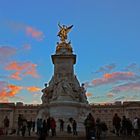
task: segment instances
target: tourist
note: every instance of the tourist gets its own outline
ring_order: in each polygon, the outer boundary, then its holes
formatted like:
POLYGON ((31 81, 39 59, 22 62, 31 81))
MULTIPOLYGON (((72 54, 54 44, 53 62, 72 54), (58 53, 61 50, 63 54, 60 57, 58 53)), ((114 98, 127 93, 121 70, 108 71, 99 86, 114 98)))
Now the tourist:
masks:
POLYGON ((44 120, 42 124, 42 125, 39 135, 39 140, 46 140, 47 132, 47 124, 45 120, 44 120))
POLYGON ((138 130, 139 132, 138 123, 138 119, 139 118, 135 117, 132 124, 133 124, 134 134, 136 136, 138 136, 138 132, 139 134, 138 130))
POLYGON ((130 136, 132 135, 133 125, 132 126, 132 122, 128 117, 127 119, 127 135, 130 136))
POLYGON ((91 139, 91 138, 95 139, 95 122, 94 118, 90 112, 84 122, 85 127, 86 131, 86 136, 87 140, 91 139))
POLYGON ((95 136, 97 139, 101 139, 100 138, 102 131, 101 123, 100 118, 98 118, 96 119, 95 128, 95 136))
POLYGON ((47 136, 49 136, 49 132, 51 128, 51 123, 50 119, 51 121, 50 117, 48 117, 47 122, 47 136))
POLYGON ((20 133, 23 123, 23 116, 20 114, 19 113, 18 120, 18 124, 17 135, 20 135, 20 133))
POLYGON ((32 130, 34 133, 35 129, 35 121, 33 121, 32 124, 32 130))
POLYGON ((102 120, 101 125, 102 137, 105 138, 106 138, 107 133, 108 129, 107 124, 103 121, 102 120))
POLYGON ((122 126, 121 131, 122 135, 127 135, 127 129, 128 121, 124 115, 122 118, 122 126))
POLYGON ((42 125, 43 122, 41 121, 43 120, 38 118, 37 121, 37 134, 40 135, 42 126, 43 124, 42 125))
POLYGON ((23 122, 21 130, 22 131, 22 135, 24 138, 25 134, 27 125, 27 120, 24 118, 23 117, 23 122))
POLYGON ((70 134, 72 133, 71 129, 71 125, 70 122, 67 126, 67 133, 70 134))
POLYGON ((31 121, 27 121, 27 124, 28 134, 30 137, 31 133, 32 123, 32 119, 31 121))
POLYGON ((77 123, 74 119, 72 125, 73 131, 73 135, 77 135, 77 123))
POLYGON ((50 124, 51 128, 52 136, 56 136, 56 122, 54 118, 52 116, 50 119, 50 124))
POLYGON ((64 128, 64 121, 61 119, 59 120, 60 124, 60 132, 63 132, 64 128))
POLYGON ((113 117, 113 126, 115 130, 116 135, 119 136, 120 135, 121 121, 121 120, 117 113, 115 113, 115 115, 113 117))
POLYGON ((9 120, 7 116, 5 116, 4 121, 4 127, 5 135, 8 135, 9 124, 9 120))

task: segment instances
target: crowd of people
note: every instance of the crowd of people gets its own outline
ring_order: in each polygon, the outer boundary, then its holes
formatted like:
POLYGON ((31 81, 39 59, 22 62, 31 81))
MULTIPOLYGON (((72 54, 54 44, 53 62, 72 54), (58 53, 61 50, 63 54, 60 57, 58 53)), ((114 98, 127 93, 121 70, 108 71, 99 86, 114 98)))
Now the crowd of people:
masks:
POLYGON ((135 116, 134 120, 130 120, 129 118, 126 118, 126 116, 123 116, 122 118, 118 116, 117 112, 114 116, 112 122, 113 120, 113 133, 114 133, 118 136, 123 135, 132 136, 130 135, 138 136, 140 132, 140 118, 136 117, 135 116))
MULTIPOLYGON (((47 136, 56 136, 56 121, 53 117, 49 117, 45 120, 39 118, 35 121, 30 120, 29 122, 22 114, 19 114, 17 122, 17 129, 9 129, 9 124, 10 122, 7 116, 6 115, 3 121, 4 125, 4 129, 2 131, 0 128, 0 135, 11 135, 16 134, 14 135, 23 136, 24 138, 25 134, 27 136, 31 136, 31 132, 39 136, 39 140, 45 140, 47 136)), ((66 132, 69 134, 77 135, 77 122, 73 118, 69 118, 69 119, 66 125, 66 132)), ((63 132, 64 130, 64 123, 65 123, 63 119, 59 119, 59 126, 60 132, 63 132)))
MULTIPOLYGON (((113 129, 109 131, 111 132, 118 136, 136 136, 136 137, 140 136, 140 118, 137 117, 136 116, 132 122, 129 118, 126 118, 126 116, 123 116, 122 118, 118 116, 117 112, 116 115, 115 113, 112 119, 112 123, 113 129)), ((85 120, 84 125, 85 123, 86 132, 86 136, 87 140, 98 139, 102 138, 100 137, 103 136, 101 137, 106 137, 106 136, 108 129, 108 128, 105 122, 100 120, 100 118, 97 118, 96 121, 90 112, 89 114, 85 120)))
MULTIPOLYGON (((19 114, 21 115, 18 116, 17 129, 12 129, 9 133, 9 126, 10 122, 7 116, 6 115, 3 121, 4 125, 3 133, 0 129, 0 135, 4 134, 7 135, 9 134, 10 135, 14 134, 23 136, 24 137, 26 135, 31 136, 31 132, 33 132, 38 135, 39 140, 45 140, 47 136, 56 136, 56 129, 57 125, 56 121, 53 117, 49 117, 45 120, 44 120, 40 118, 37 119, 36 122, 31 120, 29 121, 26 120, 23 115, 19 114)), ((125 116, 124 115, 121 119, 117 113, 113 115, 112 122, 113 129, 109 131, 111 132, 118 136, 122 135, 123 136, 139 136, 140 134, 140 118, 136 117, 135 116, 134 120, 131 120, 125 116)), ((108 130, 107 124, 99 118, 96 118, 96 121, 95 119, 91 113, 89 113, 84 121, 84 123, 86 135, 87 140, 98 139, 102 136, 102 137, 106 137, 108 130)), ((78 135, 77 126, 77 121, 72 118, 68 118, 70 119, 66 122, 62 119, 60 119, 58 120, 59 124, 60 133, 64 131, 64 126, 66 126, 66 130, 68 134, 72 134, 76 136, 78 135), (66 124, 66 125, 63 124, 67 123, 66 124)))

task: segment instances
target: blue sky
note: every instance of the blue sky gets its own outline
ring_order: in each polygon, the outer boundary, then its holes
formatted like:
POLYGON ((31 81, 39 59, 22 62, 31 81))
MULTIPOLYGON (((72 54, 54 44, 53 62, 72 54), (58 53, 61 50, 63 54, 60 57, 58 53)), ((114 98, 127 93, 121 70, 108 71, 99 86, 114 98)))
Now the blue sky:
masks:
POLYGON ((0 0, 0 92, 1 102, 14 101, 22 101, 26 103, 41 103, 40 96, 43 94, 39 91, 44 87, 44 83, 49 81, 53 73, 53 65, 51 59, 51 55, 55 53, 56 43, 60 40, 57 36, 58 30, 58 22, 67 25, 75 25, 67 38, 71 41, 74 52, 77 56, 77 62, 75 66, 75 71, 80 83, 86 83, 87 94, 89 102, 95 103, 121 101, 140 100, 140 54, 139 56, 140 48, 140 0, 131 1, 133 0, 99 0, 101 1, 93 0, 58 0, 60 1, 52 0, 26 0, 22 1, 16 0, 11 1, 9 0, 0 0))

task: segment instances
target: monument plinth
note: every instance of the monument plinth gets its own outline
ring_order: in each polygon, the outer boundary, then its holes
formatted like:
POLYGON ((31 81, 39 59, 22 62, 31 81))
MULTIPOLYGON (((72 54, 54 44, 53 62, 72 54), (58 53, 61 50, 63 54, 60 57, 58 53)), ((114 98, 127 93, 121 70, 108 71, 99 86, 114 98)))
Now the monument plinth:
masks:
POLYGON ((73 54, 73 50, 71 46, 71 43, 66 41, 67 39, 67 34, 73 26, 68 27, 64 25, 63 26, 63 27, 59 25, 60 29, 58 36, 59 36, 61 41, 57 43, 56 50, 55 54, 50 57, 52 57, 52 61, 54 65, 54 73, 51 79, 48 84, 49 85, 45 84, 45 88, 41 91, 43 92, 42 99, 42 108, 40 109, 38 117, 44 118, 44 119, 49 116, 50 116, 54 117, 58 124, 59 119, 63 119, 65 121, 65 125, 67 125, 69 118, 73 118, 77 121, 78 131, 84 131, 84 126, 83 124, 84 120, 89 112, 91 111, 87 99, 86 95, 86 91, 83 83, 81 86, 74 72, 74 65, 76 62, 76 56, 77 55, 73 54))

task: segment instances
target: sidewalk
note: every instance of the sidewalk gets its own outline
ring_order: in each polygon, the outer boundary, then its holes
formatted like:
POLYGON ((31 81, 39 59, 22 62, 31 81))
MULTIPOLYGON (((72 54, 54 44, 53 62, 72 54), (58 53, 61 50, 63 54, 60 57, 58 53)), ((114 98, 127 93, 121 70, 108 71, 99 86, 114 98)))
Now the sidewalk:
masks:
MULTIPOLYGON (((28 137, 14 136, 0 136, 0 140, 38 140, 38 138, 36 137, 28 137)), ((86 140, 86 138, 82 137, 61 137, 55 136, 57 137, 47 137, 46 140, 86 140)), ((140 140, 139 138, 133 137, 126 137, 128 136, 124 137, 110 136, 109 136, 104 139, 101 138, 100 140, 140 140)))

